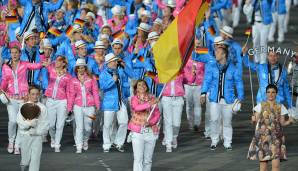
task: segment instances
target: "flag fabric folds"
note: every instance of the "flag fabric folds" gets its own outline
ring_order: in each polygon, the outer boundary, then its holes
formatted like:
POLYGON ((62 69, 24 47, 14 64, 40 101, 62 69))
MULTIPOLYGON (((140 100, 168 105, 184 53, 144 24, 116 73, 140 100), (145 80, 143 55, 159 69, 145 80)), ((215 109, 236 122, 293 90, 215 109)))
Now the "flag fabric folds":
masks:
POLYGON ((196 23, 199 24, 202 20, 206 11, 209 7, 208 2, 204 0, 190 0, 184 8, 174 20, 168 27, 153 47, 153 51, 156 67, 158 74, 159 81, 162 83, 166 83, 175 78, 175 77, 183 67, 187 61, 193 49, 194 36, 196 23))

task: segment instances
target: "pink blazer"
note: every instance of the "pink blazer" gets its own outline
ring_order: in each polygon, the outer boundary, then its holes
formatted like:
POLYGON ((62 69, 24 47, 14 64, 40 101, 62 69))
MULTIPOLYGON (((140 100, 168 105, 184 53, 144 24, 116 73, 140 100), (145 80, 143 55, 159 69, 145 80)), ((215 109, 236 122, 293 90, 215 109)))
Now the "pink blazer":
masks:
POLYGON ((14 73, 11 67, 10 67, 6 64, 3 65, 2 70, 2 76, 1 89, 5 91, 7 94, 7 95, 11 97, 16 95, 19 97, 23 97, 27 95, 28 93, 29 88, 27 80, 27 71, 30 70, 34 70, 42 68, 42 65, 39 63, 31 63, 24 61, 20 61, 16 69, 16 73, 14 73))
POLYGON ((189 84, 201 85, 203 81, 204 77, 204 63, 194 61, 191 59, 189 59, 185 67, 184 68, 184 83, 189 84), (195 68, 196 74, 194 75, 192 71, 194 66, 195 68))
POLYGON ((68 100, 67 109, 69 111, 71 111, 73 107, 74 104, 81 107, 86 107, 95 106, 98 110, 100 105, 99 96, 99 92, 96 78, 94 76, 92 79, 90 78, 86 75, 84 84, 80 84, 82 83, 75 77, 70 80, 69 95, 67 99, 68 100), (85 90, 85 96, 83 93, 84 91, 82 90, 85 90))
POLYGON ((126 23, 128 18, 126 17, 121 21, 121 25, 115 25, 114 23, 114 19, 112 18, 107 21, 109 26, 111 26, 112 30, 112 33, 116 33, 118 31, 122 29, 122 28, 126 23))
MULTIPOLYGON (((131 108, 133 117, 138 114, 143 116, 136 116, 134 117, 141 118, 143 119, 138 119, 139 123, 145 123, 147 119, 147 117, 145 117, 145 113, 147 114, 149 114, 145 112, 143 115, 139 113, 135 113, 137 112, 141 112, 147 110, 148 110, 149 113, 151 111, 151 107, 149 103, 150 102, 141 103, 138 97, 137 96, 133 96, 131 99, 131 108)), ((158 122, 160 118, 160 112, 158 108, 158 106, 156 106, 149 120, 149 125, 151 126, 154 133, 154 134, 158 134, 159 131, 157 125, 156 125, 158 122)), ((141 130, 144 125, 145 124, 136 124, 136 121, 135 123, 132 117, 128 125, 128 129, 134 132, 140 133, 141 130)), ((153 99, 155 98, 151 95, 150 94, 151 99, 153 99)))
POLYGON ((46 96, 51 98, 60 100, 67 99, 67 98, 69 95, 69 88, 71 77, 71 75, 67 73, 63 75, 59 78, 56 73, 55 67, 54 66, 55 64, 53 63, 47 67, 49 78, 48 76, 49 82, 48 87, 45 93, 46 96))
POLYGON ((167 83, 166 83, 165 87, 166 86, 162 94, 164 96, 184 96, 185 92, 184 91, 183 82, 183 78, 184 78, 183 74, 180 74, 180 75, 176 77, 176 79, 167 83), (174 94, 171 94, 171 90, 173 89, 174 90, 174 94), (173 81, 173 85, 172 83, 173 81))

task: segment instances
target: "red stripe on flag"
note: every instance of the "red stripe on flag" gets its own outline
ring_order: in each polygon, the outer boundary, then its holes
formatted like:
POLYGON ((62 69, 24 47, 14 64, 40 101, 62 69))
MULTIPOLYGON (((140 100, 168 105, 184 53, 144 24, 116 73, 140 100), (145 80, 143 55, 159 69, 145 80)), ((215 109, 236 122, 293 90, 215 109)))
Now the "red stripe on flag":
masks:
POLYGON ((186 62, 189 57, 192 50, 193 46, 190 45, 192 44, 194 39, 194 35, 195 23, 197 15, 202 3, 202 0, 190 0, 181 12, 179 13, 177 21, 178 33, 178 41, 180 54, 181 60, 186 62))

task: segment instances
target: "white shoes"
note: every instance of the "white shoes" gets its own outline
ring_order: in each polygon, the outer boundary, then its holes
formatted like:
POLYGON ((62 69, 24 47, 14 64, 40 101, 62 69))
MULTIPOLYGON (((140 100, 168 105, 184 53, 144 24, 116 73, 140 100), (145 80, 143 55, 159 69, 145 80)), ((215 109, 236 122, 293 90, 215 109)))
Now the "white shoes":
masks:
POLYGON ((174 138, 172 141, 172 146, 175 150, 176 149, 178 145, 177 140, 177 138, 174 138))
POLYGON ((60 148, 59 147, 55 147, 55 152, 58 153, 60 152, 60 148))
POLYGON ((82 153, 82 149, 81 148, 77 148, 77 149, 76 153, 79 154, 81 154, 82 153))
POLYGON ((7 149, 8 153, 13 153, 14 149, 14 145, 15 144, 9 143, 7 149))
POLYGON ((15 147, 14 152, 15 155, 20 155, 21 153, 20 152, 20 148, 19 147, 15 147))
POLYGON ((55 148, 55 141, 53 140, 51 140, 51 145, 50 143, 51 148, 55 148))
POLYGON ((168 153, 172 152, 172 147, 166 147, 166 152, 168 153))
POLYGON ((84 142, 83 145, 83 150, 86 150, 84 151, 88 150, 88 142, 84 142))

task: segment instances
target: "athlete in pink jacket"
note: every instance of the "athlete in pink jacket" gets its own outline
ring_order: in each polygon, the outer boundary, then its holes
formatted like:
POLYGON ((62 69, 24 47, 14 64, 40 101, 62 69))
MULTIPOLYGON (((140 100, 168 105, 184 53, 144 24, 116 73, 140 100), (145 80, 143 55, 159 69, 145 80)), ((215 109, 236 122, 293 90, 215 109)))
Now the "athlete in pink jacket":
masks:
POLYGON ((194 131, 197 131, 201 121, 201 111, 202 113, 201 105, 198 101, 201 93, 201 87, 204 77, 204 65, 203 63, 194 61, 190 58, 184 68, 184 83, 186 103, 186 112, 190 130, 194 129, 194 131))
POLYGON ((76 128, 76 133, 75 140, 77 149, 76 153, 82 153, 82 148, 87 151, 88 147, 88 142, 91 131, 92 120, 96 113, 95 109, 99 110, 100 103, 99 98, 99 93, 98 86, 96 78, 89 74, 89 72, 87 69, 87 65, 84 59, 78 59, 76 62, 75 72, 77 77, 72 78, 70 84, 67 109, 69 111, 73 110, 75 118, 76 128))
POLYGON ((20 105, 22 104, 25 97, 27 96, 29 88, 27 80, 27 71, 30 70, 39 69, 43 66, 47 66, 49 64, 46 62, 33 64, 25 61, 20 61, 21 51, 19 45, 15 45, 10 48, 11 59, 8 63, 3 65, 2 70, 2 76, 1 89, 6 92, 11 102, 7 104, 7 108, 9 117, 8 128, 9 143, 7 149, 9 153, 15 152, 15 154, 20 154, 19 149, 19 144, 17 136, 16 137, 17 127, 16 120, 20 105))
POLYGON ((46 105, 48 112, 48 118, 50 126, 49 131, 51 139, 51 148, 55 148, 55 152, 60 152, 60 143, 62 136, 65 120, 67 116, 67 98, 69 95, 69 87, 71 78, 70 74, 66 72, 67 66, 67 62, 65 57, 59 56, 56 61, 47 67, 48 75, 48 80, 49 84, 47 90, 45 91, 45 95, 47 98, 46 105))
POLYGON ((165 130, 164 132, 165 136, 164 140, 166 147, 166 152, 172 152, 172 148, 177 148, 177 137, 179 132, 181 121, 182 112, 184 103, 184 99, 183 98, 184 94, 183 79, 184 78, 183 74, 181 74, 176 77, 176 79, 165 84, 165 88, 162 94, 163 96, 161 100, 163 111, 164 126, 165 130))
POLYGON ((153 108, 158 102, 153 95, 150 94, 148 86, 144 80, 138 80, 134 87, 134 92, 135 96, 132 97, 131 102, 132 117, 128 125, 128 129, 131 130, 130 136, 131 136, 132 143, 134 156, 134 160, 133 171, 147 170, 151 170, 152 161, 152 157, 154 150, 155 144, 159 133, 159 129, 157 124, 160 118, 160 113, 157 106, 154 110, 151 116, 149 117, 150 112, 153 108))

